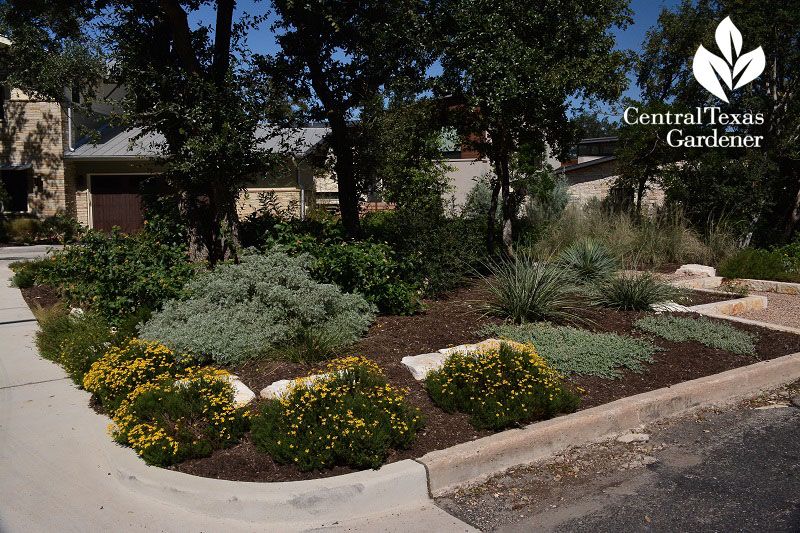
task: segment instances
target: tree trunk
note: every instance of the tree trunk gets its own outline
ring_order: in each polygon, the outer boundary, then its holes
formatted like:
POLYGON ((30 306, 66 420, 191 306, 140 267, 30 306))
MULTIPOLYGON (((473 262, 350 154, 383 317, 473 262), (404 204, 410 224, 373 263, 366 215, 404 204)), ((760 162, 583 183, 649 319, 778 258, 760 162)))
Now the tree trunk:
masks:
POLYGON ((492 187, 489 211, 488 210, 487 229, 486 240, 487 248, 487 252, 491 257, 495 252, 495 221, 498 204, 498 199, 501 188, 501 184, 498 175, 492 182, 492 187))
POLYGON ((500 180, 502 193, 502 210, 503 220, 502 233, 503 251, 505 256, 509 258, 514 258, 512 222, 515 215, 513 211, 512 198, 510 192, 510 181, 509 158, 508 152, 504 151, 501 155, 499 165, 501 172, 500 180))
POLYGON ((637 217, 641 217, 641 211, 642 201, 646 186, 647 178, 639 178, 638 183, 636 201, 636 213, 637 217))
POLYGON ((356 238, 360 235, 359 200, 356 179, 354 172, 353 148, 344 117, 340 116, 330 120, 332 139, 331 147, 335 157, 335 162, 334 166, 338 187, 339 204, 342 222, 346 233, 349 237, 356 238))

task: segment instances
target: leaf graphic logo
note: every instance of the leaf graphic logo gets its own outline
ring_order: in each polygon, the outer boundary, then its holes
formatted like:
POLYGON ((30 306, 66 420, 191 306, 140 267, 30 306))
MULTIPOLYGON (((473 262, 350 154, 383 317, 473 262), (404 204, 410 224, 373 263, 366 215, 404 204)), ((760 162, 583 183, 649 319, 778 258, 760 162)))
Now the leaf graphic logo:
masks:
POLYGON ((743 40, 741 32, 727 16, 718 26, 715 33, 715 39, 723 57, 716 56, 701 45, 694 56, 693 65, 693 72, 696 79, 705 89, 725 102, 729 103, 728 93, 724 86, 730 91, 736 90, 757 78, 764 70, 766 63, 764 51, 761 46, 750 52, 741 55, 743 40))

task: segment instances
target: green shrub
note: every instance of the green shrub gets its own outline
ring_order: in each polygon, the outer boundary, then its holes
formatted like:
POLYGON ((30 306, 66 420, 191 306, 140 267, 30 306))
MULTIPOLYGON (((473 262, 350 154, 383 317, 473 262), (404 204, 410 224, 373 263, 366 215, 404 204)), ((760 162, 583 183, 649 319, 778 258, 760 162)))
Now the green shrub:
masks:
POLYGON ((570 271, 553 264, 535 260, 532 256, 520 252, 514 260, 494 262, 489 265, 490 276, 486 279, 491 298, 487 305, 488 311, 495 315, 510 319, 519 323, 531 321, 560 320, 577 320, 578 302, 575 295, 574 279, 570 271))
POLYGON ((360 357, 350 357, 333 361, 328 367, 326 377, 309 382, 299 380, 282 399, 265 401, 260 412, 252 418, 252 438, 258 448, 270 454, 277 462, 294 464, 303 470, 321 469, 341 465, 357 468, 378 468, 385 460, 392 449, 409 448, 422 425, 421 415, 418 410, 405 402, 403 393, 388 384, 380 369, 372 362, 360 357))
POLYGON ((559 374, 538 355, 532 345, 523 345, 511 342, 502 342, 499 347, 484 349, 474 353, 455 353, 446 360, 442 368, 429 374, 424 384, 435 404, 449 412, 459 411, 469 414, 471 422, 478 429, 501 429, 550 417, 560 412, 570 412, 577 408, 579 401, 578 395, 565 387, 559 374))
POLYGON ((49 310, 38 312, 40 330, 36 333, 36 342, 39 352, 44 358, 62 365, 69 376, 77 385, 82 385, 83 379, 93 363, 103 356, 110 348, 123 342, 132 334, 131 327, 115 329, 103 316, 91 313, 71 317, 63 308, 57 307, 49 310))
POLYGON ((728 278, 737 278, 771 280, 789 282, 800 282, 800 259, 789 254, 793 249, 785 246, 786 250, 780 249, 771 251, 760 249, 745 249, 730 257, 721 263, 718 269, 718 275, 728 278))
POLYGON ((36 284, 50 285, 57 288, 64 298, 72 305, 94 310, 111 320, 119 320, 142 309, 156 309, 166 300, 178 296, 184 284, 194 273, 195 267, 188 262, 185 248, 181 246, 167 245, 155 240, 145 233, 134 235, 126 235, 113 230, 110 234, 90 230, 84 237, 81 244, 70 245, 27 268, 34 268, 36 284))
POLYGON ((558 261, 560 265, 571 270, 579 282, 590 282, 607 278, 614 274, 618 266, 617 262, 604 245, 599 242, 589 239, 582 239, 575 242, 561 252, 558 261))
MULTIPOLYGON (((264 255, 244 254, 240 264, 220 264, 213 271, 201 274, 186 285, 186 299, 169 301, 140 329, 142 337, 166 343, 178 351, 210 356, 219 364, 230 364, 265 355, 285 359, 282 350, 302 344, 309 345, 309 339, 339 348, 355 341, 364 333, 374 318, 374 307, 359 294, 344 294, 334 285, 317 283, 309 274, 307 257, 290 257, 280 252, 270 252, 264 255)), ((329 354, 310 354, 309 358, 318 359, 329 354)))
POLYGON ((215 450, 224 448, 236 443, 247 428, 247 418, 245 410, 235 406, 233 389, 222 374, 211 369, 201 369, 178 381, 170 378, 142 384, 132 391, 113 414, 112 437, 121 444, 130 446, 149 464, 168 466, 188 459, 208 456, 215 450))
POLYGON ((134 338, 119 347, 112 347, 101 357, 93 363, 83 379, 83 387, 94 395, 107 410, 114 411, 132 391, 142 384, 168 378, 172 379, 181 374, 189 364, 190 359, 174 352, 163 345, 134 338))
POLYGON ((529 343, 535 346, 540 356, 559 372, 565 375, 589 375, 612 379, 620 376, 620 369, 626 369, 636 372, 642 371, 644 363, 652 362, 652 357, 657 349, 653 344, 645 340, 611 333, 598 333, 567 326, 556 326, 549 324, 525 324, 518 326, 510 325, 490 326, 481 331, 482 335, 499 337, 522 343, 529 343))
POLYGON ((15 218, 6 222, 6 233, 9 241, 16 244, 31 244, 37 241, 40 236, 42 228, 42 222, 35 218, 29 218, 15 218))
POLYGON ((48 241, 63 244, 71 243, 79 239, 86 229, 74 218, 63 213, 57 213, 57 214, 49 216, 42 220, 39 237, 48 241))
POLYGON ((624 310, 648 311, 651 305, 673 300, 680 294, 679 290, 667 283, 659 281, 649 272, 643 273, 622 273, 617 276, 596 282, 590 290, 590 298, 592 303, 605 307, 624 310))
POLYGON ((29 288, 37 284, 37 278, 40 272, 44 272, 51 265, 47 259, 37 259, 35 260, 30 260, 14 262, 8 266, 14 273, 11 281, 12 285, 21 289, 29 288))
POLYGON ((635 327, 643 331, 657 335, 667 340, 676 342, 695 341, 706 346, 742 355, 755 355, 755 344, 757 340, 757 336, 745 331, 740 330, 728 324, 710 320, 703 317, 695 318, 667 315, 655 315, 642 318, 635 323, 635 327))

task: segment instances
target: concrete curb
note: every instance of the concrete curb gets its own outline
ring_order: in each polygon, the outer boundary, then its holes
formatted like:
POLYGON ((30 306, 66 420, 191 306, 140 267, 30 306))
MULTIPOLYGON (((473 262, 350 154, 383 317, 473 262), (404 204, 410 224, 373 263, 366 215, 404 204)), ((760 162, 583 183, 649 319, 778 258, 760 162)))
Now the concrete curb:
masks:
POLYGON ((705 316, 732 321, 745 324, 757 326, 772 330, 785 332, 800 335, 800 329, 788 326, 760 321, 722 314, 706 313, 705 316))
POLYGON ((377 471, 371 470, 320 479, 286 482, 259 483, 222 480, 200 477, 141 464, 132 468, 118 467, 115 472, 117 480, 130 491, 210 516, 256 522, 308 523, 333 522, 377 515, 399 508, 410 508, 430 503, 424 465, 412 460, 405 460, 385 465, 377 471))
POLYGON ((571 447, 604 440, 637 426, 678 415, 697 408, 728 403, 800 379, 800 353, 790 355, 622 399, 596 407, 531 425, 518 430, 510 430, 458 445, 445 450, 430 452, 418 460, 427 467, 430 491, 433 496, 439 496, 459 486, 479 482, 491 475, 517 465, 530 463, 547 457, 571 447))
POLYGON ((720 315, 737 315, 752 311, 767 309, 768 301, 767 297, 758 295, 751 295, 743 297, 724 301, 692 306, 687 309, 705 315, 709 315, 713 314, 720 315))

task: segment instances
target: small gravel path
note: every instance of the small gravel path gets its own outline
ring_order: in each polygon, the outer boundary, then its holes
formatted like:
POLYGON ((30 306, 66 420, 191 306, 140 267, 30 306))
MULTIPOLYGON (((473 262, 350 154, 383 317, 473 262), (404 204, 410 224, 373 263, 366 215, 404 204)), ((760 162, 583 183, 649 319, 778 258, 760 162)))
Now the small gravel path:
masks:
POLYGON ((738 316, 748 319, 772 323, 791 327, 800 328, 800 296, 775 293, 771 292, 751 292, 751 294, 764 296, 768 298, 767 310, 750 311, 738 316))

